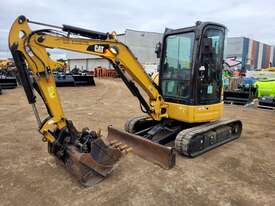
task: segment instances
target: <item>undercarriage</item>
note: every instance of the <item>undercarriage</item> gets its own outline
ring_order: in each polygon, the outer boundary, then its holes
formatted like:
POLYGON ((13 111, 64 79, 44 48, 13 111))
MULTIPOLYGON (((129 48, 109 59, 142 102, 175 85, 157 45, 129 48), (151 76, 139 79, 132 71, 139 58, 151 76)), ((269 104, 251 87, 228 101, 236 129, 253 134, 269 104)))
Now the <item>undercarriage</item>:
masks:
MULTIPOLYGON (((163 151, 168 150, 166 153, 169 157, 170 161, 167 161, 167 157, 163 157, 162 159, 158 159, 157 163, 165 168, 172 168, 175 164, 175 150, 181 154, 190 157, 195 157, 228 142, 240 137, 242 129, 242 124, 240 120, 221 120, 205 123, 196 123, 191 124, 169 119, 165 119, 159 122, 153 120, 147 116, 140 117, 136 117, 131 119, 126 122, 125 127, 126 132, 124 132, 124 138, 119 140, 126 144, 131 143, 140 139, 145 140, 146 144, 150 144, 159 145, 163 151)), ((131 146, 135 152, 136 145, 131 144, 131 146)), ((148 155, 153 155, 144 150, 143 150, 148 155)), ((153 154, 155 159, 157 155, 153 154)))

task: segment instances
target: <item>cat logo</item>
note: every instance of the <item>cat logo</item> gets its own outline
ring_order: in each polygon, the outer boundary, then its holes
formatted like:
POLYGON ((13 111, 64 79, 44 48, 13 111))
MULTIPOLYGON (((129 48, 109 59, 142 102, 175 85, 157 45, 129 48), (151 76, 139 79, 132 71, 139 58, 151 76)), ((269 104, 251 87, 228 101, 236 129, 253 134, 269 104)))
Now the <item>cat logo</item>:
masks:
POLYGON ((107 48, 108 50, 109 46, 108 44, 96 44, 88 46, 87 50, 93 52, 100 53, 104 53, 107 48))
POLYGON ((94 51, 100 53, 104 53, 104 46, 102 45, 94 45, 94 51))

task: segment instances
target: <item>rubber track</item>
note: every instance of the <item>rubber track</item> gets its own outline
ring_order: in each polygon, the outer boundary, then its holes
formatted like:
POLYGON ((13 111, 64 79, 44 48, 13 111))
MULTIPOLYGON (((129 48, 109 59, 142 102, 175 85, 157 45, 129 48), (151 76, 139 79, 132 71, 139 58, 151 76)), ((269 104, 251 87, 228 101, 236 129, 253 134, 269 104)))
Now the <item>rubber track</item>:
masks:
POLYGON ((213 122, 212 122, 188 129, 186 129, 180 132, 177 136, 175 141, 175 145, 176 151, 177 151, 182 154, 190 157, 194 157, 206 152, 221 145, 238 138, 240 137, 242 128, 242 124, 240 120, 221 120, 213 122), (188 145, 192 139, 194 137, 200 134, 205 133, 223 126, 229 126, 232 124, 239 124, 240 128, 240 129, 237 134, 221 142, 219 142, 204 149, 195 153, 188 153, 188 145))

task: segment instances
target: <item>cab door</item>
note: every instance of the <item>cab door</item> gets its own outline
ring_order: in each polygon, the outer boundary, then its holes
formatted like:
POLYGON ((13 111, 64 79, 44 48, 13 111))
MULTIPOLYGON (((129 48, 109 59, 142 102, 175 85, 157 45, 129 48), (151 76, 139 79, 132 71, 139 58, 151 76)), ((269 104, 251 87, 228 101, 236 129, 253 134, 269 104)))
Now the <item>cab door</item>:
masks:
POLYGON ((197 104, 202 105, 213 104, 221 102, 222 84, 223 62, 224 45, 225 33, 225 29, 221 27, 209 26, 205 28, 201 41, 199 60, 200 64, 197 73, 197 104))

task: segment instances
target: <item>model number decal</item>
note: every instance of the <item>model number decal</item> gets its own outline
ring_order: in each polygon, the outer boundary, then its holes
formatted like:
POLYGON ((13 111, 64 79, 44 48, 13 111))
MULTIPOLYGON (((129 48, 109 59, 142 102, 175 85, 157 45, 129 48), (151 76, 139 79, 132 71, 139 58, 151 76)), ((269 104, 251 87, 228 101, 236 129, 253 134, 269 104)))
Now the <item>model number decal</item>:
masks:
POLYGON ((48 88, 48 93, 50 98, 55 98, 56 96, 56 92, 55 87, 51 86, 49 87, 48 88))

